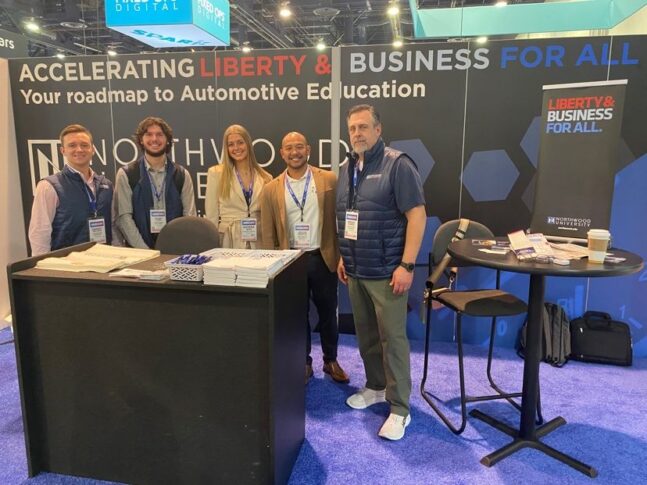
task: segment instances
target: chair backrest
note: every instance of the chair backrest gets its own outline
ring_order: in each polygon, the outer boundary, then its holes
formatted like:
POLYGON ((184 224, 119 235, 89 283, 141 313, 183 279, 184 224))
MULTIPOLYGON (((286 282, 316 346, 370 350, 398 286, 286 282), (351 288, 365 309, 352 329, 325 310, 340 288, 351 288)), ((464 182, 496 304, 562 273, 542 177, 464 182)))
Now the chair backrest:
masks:
MULTIPOLYGON (((452 241, 459 227, 460 219, 444 222, 437 230, 434 236, 432 247, 432 262, 435 266, 440 262, 446 253, 447 247, 452 241)), ((491 230, 484 225, 478 222, 470 220, 463 237, 473 239, 493 239, 494 236, 491 230)))
POLYGON ((209 220, 205 218, 193 216, 184 216, 175 219, 165 225, 158 236, 156 243, 156 249, 165 254, 196 254, 206 250, 219 247, 220 243, 219 233, 215 224, 209 220))

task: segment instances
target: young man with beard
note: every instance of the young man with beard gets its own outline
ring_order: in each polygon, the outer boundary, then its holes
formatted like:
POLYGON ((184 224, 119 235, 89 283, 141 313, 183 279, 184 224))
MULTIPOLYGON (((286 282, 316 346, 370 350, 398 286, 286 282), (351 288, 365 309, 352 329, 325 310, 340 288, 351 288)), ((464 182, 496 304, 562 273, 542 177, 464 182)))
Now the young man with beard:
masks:
MULTIPOLYGON (((283 138, 280 153, 287 166, 286 171, 264 186, 261 203, 261 216, 263 247, 267 249, 282 249, 297 248, 306 251, 308 293, 317 308, 324 364, 322 370, 337 382, 348 383, 349 378, 337 361, 338 326, 337 315, 337 290, 336 267, 339 257, 339 252, 335 224, 335 198, 336 178, 335 173, 308 165, 311 148, 303 134, 292 131, 283 138)), ((308 306, 304 310, 307 338, 305 380, 306 384, 313 375, 311 352, 311 333, 308 318, 308 306)))
POLYGON ((113 193, 113 185, 107 178, 94 172, 90 167, 94 150, 92 136, 88 129, 78 124, 72 124, 63 129, 60 135, 60 151, 67 162, 61 171, 40 181, 36 188, 29 228, 29 239, 33 257, 42 254, 62 248, 90 241, 110 244, 112 239, 111 212, 113 193))
POLYGON ((141 158, 118 170, 116 178, 115 211, 117 225, 129 246, 137 248, 154 248, 157 236, 165 224, 176 218, 183 216, 196 215, 193 184, 190 175, 185 168, 172 161, 168 156, 173 144, 173 132, 167 122, 157 117, 147 117, 139 123, 134 138, 143 152, 141 158))

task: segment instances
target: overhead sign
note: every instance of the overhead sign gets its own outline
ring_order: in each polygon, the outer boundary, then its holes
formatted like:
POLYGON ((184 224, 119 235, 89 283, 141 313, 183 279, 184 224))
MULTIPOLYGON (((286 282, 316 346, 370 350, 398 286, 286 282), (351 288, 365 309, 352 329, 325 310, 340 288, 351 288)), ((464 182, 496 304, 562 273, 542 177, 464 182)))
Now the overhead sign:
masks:
POLYGON ((0 29, 0 58, 9 58, 28 57, 28 42, 27 38, 15 33, 0 29))
POLYGON ((228 46, 230 42, 230 11, 229 2, 225 0, 105 0, 106 26, 155 48, 206 46, 228 46))

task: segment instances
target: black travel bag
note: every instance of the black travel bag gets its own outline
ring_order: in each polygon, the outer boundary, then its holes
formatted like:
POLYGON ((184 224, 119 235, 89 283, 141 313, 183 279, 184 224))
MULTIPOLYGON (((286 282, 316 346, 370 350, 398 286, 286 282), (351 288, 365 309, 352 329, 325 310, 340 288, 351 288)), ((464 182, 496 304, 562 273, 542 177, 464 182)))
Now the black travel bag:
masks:
POLYGON ((588 362, 626 366, 632 365, 632 343, 630 329, 626 323, 612 320, 608 313, 594 311, 587 311, 583 316, 572 320, 570 324, 571 338, 571 359, 588 362))

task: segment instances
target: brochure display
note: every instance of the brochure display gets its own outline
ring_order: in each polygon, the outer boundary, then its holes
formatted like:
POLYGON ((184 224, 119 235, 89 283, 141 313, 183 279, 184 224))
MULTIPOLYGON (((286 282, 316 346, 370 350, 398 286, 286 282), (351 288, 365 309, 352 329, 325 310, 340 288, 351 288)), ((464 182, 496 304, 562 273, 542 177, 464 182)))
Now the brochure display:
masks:
MULTIPOLYGON (((9 271, 19 376, 30 477, 44 471, 128 483, 287 483, 304 438, 305 394, 303 378, 305 340, 304 321, 307 306, 305 258, 297 257, 269 279, 267 288, 211 287, 198 282, 144 281, 103 274, 54 271, 36 268, 38 257, 11 264, 9 271)), ((162 256, 137 265, 134 269, 160 270, 171 256, 162 256)), ((46 256, 61 256, 88 248, 92 243, 68 248, 46 256)))

